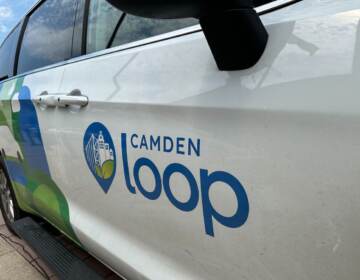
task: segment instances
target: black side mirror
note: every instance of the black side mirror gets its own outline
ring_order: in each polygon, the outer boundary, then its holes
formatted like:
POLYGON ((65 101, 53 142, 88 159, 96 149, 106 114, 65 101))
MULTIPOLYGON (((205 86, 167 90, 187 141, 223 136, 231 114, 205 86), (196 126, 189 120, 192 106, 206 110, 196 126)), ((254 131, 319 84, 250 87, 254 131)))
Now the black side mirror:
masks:
POLYGON ((268 38, 268 34, 257 13, 254 9, 253 0, 227 0, 223 1, 219 0, 107 0, 109 3, 127 13, 143 17, 151 18, 166 19, 185 18, 192 17, 199 18, 201 26, 213 54, 216 62, 220 70, 241 70, 249 68, 255 65, 261 57, 265 49, 268 38))

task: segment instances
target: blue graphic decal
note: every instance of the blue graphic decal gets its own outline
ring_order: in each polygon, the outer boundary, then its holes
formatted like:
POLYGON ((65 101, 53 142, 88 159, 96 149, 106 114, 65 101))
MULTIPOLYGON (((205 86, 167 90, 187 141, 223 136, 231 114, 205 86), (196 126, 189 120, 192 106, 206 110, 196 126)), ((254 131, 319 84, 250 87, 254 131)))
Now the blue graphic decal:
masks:
MULTIPOLYGON (((29 88, 26 86, 22 86, 19 92, 19 98, 20 110, 18 114, 18 121, 12 123, 18 130, 20 139, 18 139, 22 148, 23 156, 27 161, 31 162, 31 166, 32 172, 36 171, 41 173, 50 177, 50 173, 46 155, 41 135, 40 127, 35 107, 32 102, 29 88)), ((6 165, 13 181, 18 183, 27 187, 28 181, 25 174, 24 165, 21 163, 11 160, 6 160, 6 165)))
MULTIPOLYGON (((125 186, 130 193, 134 195, 140 194, 148 200, 156 201, 162 196, 166 196, 171 205, 183 212, 191 212, 198 207, 202 208, 205 234, 215 237, 214 223, 229 228, 238 228, 245 224, 249 216, 250 207, 246 191, 237 177, 225 171, 218 170, 210 171, 206 169, 193 170, 178 162, 172 162, 160 169, 156 162, 145 156, 128 161, 132 149, 162 152, 166 155, 172 153, 181 156, 192 156, 196 158, 201 157, 201 140, 182 137, 161 136, 130 134, 123 132, 120 136, 120 150, 122 157, 122 174, 125 186), (210 196, 211 189, 218 183, 222 183, 222 187, 233 191, 233 200, 237 205, 235 213, 229 216, 222 214, 221 206, 214 204, 210 196), (174 190, 178 187, 171 179, 180 175, 187 181, 184 186, 189 188, 190 195, 186 202, 179 198, 174 190), (148 170, 148 175, 152 176, 153 180, 144 179, 141 171, 144 167, 148 170)), ((109 190, 115 175, 116 163, 115 148, 110 134, 104 125, 100 123, 92 123, 86 131, 84 139, 84 152, 88 166, 105 193, 109 190)))
POLYGON ((8 172, 11 174, 11 179, 15 182, 22 185, 22 186, 26 187, 28 181, 25 174, 23 166, 21 164, 14 161, 8 160, 5 161, 8 172))
POLYGON ((34 104, 32 102, 29 88, 27 86, 23 86, 20 91, 19 94, 20 111, 19 116, 19 125, 21 137, 23 148, 23 155, 31 164, 32 169, 40 171, 50 177, 50 173, 43 143, 41 135, 40 128, 36 111, 34 104))
POLYGON ((116 170, 116 154, 114 145, 110 134, 105 126, 98 122, 96 122, 91 124, 88 128, 85 133, 83 142, 85 159, 92 173, 99 184, 105 193, 108 192, 115 176, 116 170))
MULTIPOLYGON (((238 179, 230 173, 223 171, 216 171, 210 172, 206 169, 200 169, 200 180, 197 181, 193 171, 180 163, 171 163, 162 171, 158 167, 155 162, 148 158, 144 157, 136 159, 133 167, 129 165, 127 138, 129 138, 130 147, 136 149, 147 146, 144 144, 137 144, 138 139, 142 139, 140 143, 146 143, 146 139, 144 136, 140 137, 136 134, 129 136, 125 133, 121 133, 121 151, 123 158, 123 166, 125 182, 127 188, 131 193, 136 194, 138 190, 146 198, 150 200, 157 200, 164 193, 172 205, 181 211, 186 212, 192 212, 200 203, 202 208, 205 231, 207 235, 214 237, 214 221, 228 228, 237 228, 243 225, 247 221, 249 214, 249 201, 245 189, 238 179), (219 209, 217 209, 211 200, 210 195, 211 188, 218 183, 223 183, 223 188, 230 188, 234 194, 234 198, 237 202, 237 208, 235 212, 232 216, 224 216, 219 209), (177 185, 171 185, 171 178, 174 174, 181 175, 186 179, 190 192, 190 198, 185 202, 178 199, 173 191, 177 185), (148 186, 148 181, 142 179, 140 171, 144 166, 153 174, 155 185, 148 186), (133 178, 135 185, 130 184, 133 178)), ((163 147, 166 147, 166 143, 176 143, 170 145, 171 149, 164 148, 162 152, 174 152, 180 155, 190 155, 200 156, 200 139, 195 141, 181 137, 176 137, 182 141, 174 141, 170 137, 150 136, 149 143, 156 142, 150 139, 158 139, 158 143, 164 142, 163 147), (181 153, 177 152, 188 145, 188 152, 181 153), (187 142, 189 145, 183 144, 187 142), (174 145, 178 146, 175 149, 174 145)), ((162 150, 159 147, 158 151, 162 150)))

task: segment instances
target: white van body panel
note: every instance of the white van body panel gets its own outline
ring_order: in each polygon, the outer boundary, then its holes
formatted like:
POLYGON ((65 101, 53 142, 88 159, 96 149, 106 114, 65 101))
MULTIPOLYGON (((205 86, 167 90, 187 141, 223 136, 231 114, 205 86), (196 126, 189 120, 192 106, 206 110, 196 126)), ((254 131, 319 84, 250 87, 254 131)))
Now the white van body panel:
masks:
MULTIPOLYGON (((78 87, 90 100, 89 106, 81 112, 57 111, 59 166, 66 174, 54 175, 70 202, 71 221, 80 240, 94 255, 129 278, 178 279, 356 279, 360 272, 356 262, 360 255, 360 248, 355 241, 360 229, 356 222, 360 208, 357 169, 354 163, 359 160, 360 154, 355 134, 359 125, 358 95, 356 90, 358 83, 359 26, 360 10, 355 10, 293 20, 280 20, 288 11, 295 10, 302 14, 313 8, 310 1, 303 1, 301 9, 295 5, 263 17, 270 35, 267 49, 259 63, 250 70, 235 72, 219 72, 202 33, 197 33, 144 46, 89 58, 66 65, 61 92, 68 92, 78 87), (173 207, 163 192, 157 201, 148 200, 139 193, 131 194, 126 187, 121 160, 121 133, 144 135, 167 135, 171 137, 201 138, 201 158, 128 148, 130 175, 136 159, 144 156, 151 159, 161 172, 172 162, 178 162, 188 167, 199 182, 199 169, 224 170, 238 177, 248 194, 250 207, 249 218, 243 227, 234 230, 214 223, 215 237, 205 234, 201 205, 188 214, 173 207), (118 172, 110 191, 105 195, 89 172, 82 151, 83 133, 89 124, 96 121, 104 123, 113 137, 118 157, 118 172)), ((231 216, 237 208, 232 191, 220 183, 211 194, 212 202, 222 214, 231 216)), ((173 177, 174 193, 185 202, 189 196, 189 189, 183 177, 173 177)), ((140 176, 147 186, 153 186, 154 180, 148 169, 140 176)), ((333 1, 340 10, 342 1, 333 1)))
MULTIPOLYGON (((360 127, 359 93, 360 57, 360 5, 355 1, 331 0, 327 1, 306 0, 261 17, 269 33, 269 41, 263 56, 256 66, 245 71, 223 72, 218 70, 202 31, 179 36, 199 28, 193 27, 74 59, 54 68, 27 75, 24 82, 31 90, 33 100, 45 90, 54 95, 64 95, 78 88, 90 100, 86 108, 36 108, 52 179, 62 191, 69 205, 70 222, 79 242, 92 254, 115 271, 129 279, 316 279, 321 280, 358 279, 360 274, 360 228, 358 224, 360 209, 359 167, 360 155, 359 135, 360 127), (225 226, 213 219, 213 237, 205 229, 201 169, 211 173, 223 171, 237 178, 245 190, 249 205, 248 217, 243 225, 233 228, 225 226), (170 164, 178 163, 189 169, 199 187, 199 201, 192 211, 182 211, 172 205, 163 188, 159 198, 152 200, 143 196, 134 179, 134 164, 140 158, 148 158, 155 164, 164 183, 164 171, 170 164), (90 171, 84 153, 84 133, 93 122, 103 123, 113 138, 116 156, 116 174, 110 187, 104 192, 90 171), (200 155, 133 148, 130 136, 157 136, 200 141, 200 155), (135 186, 136 194, 129 191, 125 177, 123 139, 124 132, 127 137, 127 155, 131 185, 135 186)), ((231 217, 239 206, 233 191, 226 184, 217 182, 213 185, 209 195, 213 207, 224 216, 231 217)), ((171 190, 178 201, 186 202, 191 196, 189 185, 184 176, 175 173, 170 180, 171 190)), ((147 167, 140 170, 140 180, 150 193, 155 183, 154 176, 147 167)), ((0 147, 14 156, 19 148, 13 146, 8 137, 0 137, 0 147)))

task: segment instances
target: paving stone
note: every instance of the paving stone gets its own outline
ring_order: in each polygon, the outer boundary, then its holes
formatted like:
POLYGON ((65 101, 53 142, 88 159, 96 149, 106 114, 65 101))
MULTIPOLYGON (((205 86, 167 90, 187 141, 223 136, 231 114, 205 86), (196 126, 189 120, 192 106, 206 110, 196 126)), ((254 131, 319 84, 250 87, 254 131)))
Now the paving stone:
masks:
POLYGON ((2 214, 0 212, 0 225, 1 225, 5 224, 2 214))
MULTIPOLYGON (((0 238, 0 280, 7 279, 21 279, 28 280, 43 279, 42 277, 34 267, 28 263, 34 259, 32 258, 37 258, 37 255, 27 245, 24 241, 18 238, 10 233, 5 226, 0 226, 0 233, 1 233, 11 238, 11 240, 0 238), (30 257, 24 250, 31 254, 30 257), (25 267, 18 270, 18 268, 24 266, 25 267)), ((45 271, 50 271, 46 268, 45 266, 45 271)))
POLYGON ((35 269, 21 256, 15 251, 4 255, 0 257, 0 280, 39 280, 44 279, 40 273, 35 269))
POLYGON ((26 244, 23 240, 16 238, 14 236, 10 238, 15 241, 17 242, 15 243, 10 243, 11 246, 22 256, 28 261, 32 262, 31 261, 37 258, 37 254, 26 244))
POLYGON ((14 249, 10 246, 9 245, 7 242, 0 237, 0 256, 4 255, 10 252, 14 251, 14 249))
POLYGON ((1 233, 7 236, 13 236, 13 232, 12 234, 7 228, 5 224, 1 225, 0 226, 0 233, 1 233))

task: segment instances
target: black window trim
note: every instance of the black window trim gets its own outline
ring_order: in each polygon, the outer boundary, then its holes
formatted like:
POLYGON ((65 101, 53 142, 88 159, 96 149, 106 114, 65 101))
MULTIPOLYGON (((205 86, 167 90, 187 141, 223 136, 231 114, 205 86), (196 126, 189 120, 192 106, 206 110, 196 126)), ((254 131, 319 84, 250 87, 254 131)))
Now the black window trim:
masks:
POLYGON ((22 21, 22 26, 18 41, 17 45, 15 58, 14 65, 14 77, 17 77, 18 75, 18 67, 19 59, 21 48, 23 41, 24 36, 29 19, 33 12, 45 2, 47 0, 40 0, 27 12, 22 21))
MULTIPOLYGON (((181 37, 200 32, 202 31, 200 25, 196 25, 177 30, 169 33, 179 32, 183 30, 183 33, 172 35, 165 37, 166 33, 152 37, 133 42, 108 49, 103 50, 89 54, 86 54, 86 33, 88 16, 90 0, 85 0, 85 3, 84 20, 82 35, 83 44, 85 43, 85 48, 82 44, 82 55, 77 57, 73 57, 68 60, 49 65, 29 71, 24 73, 18 74, 14 71, 14 76, 4 80, 0 81, 0 84, 13 79, 59 67, 66 65, 83 61, 97 57, 141 47, 148 45, 155 44, 164 41, 181 37), (159 40, 158 36, 164 37, 159 40)), ((29 16, 44 2, 48 0, 39 0, 27 13, 20 22, 23 26, 18 40, 16 57, 14 62, 18 62, 22 41, 29 16)), ((285 2, 269 8, 258 12, 260 16, 276 11, 295 4, 304 0, 285 0, 285 2)), ((275 0, 273 3, 277 2, 282 0, 275 0)), ((13 66, 17 68, 17 63, 13 66)))
POLYGON ((19 58, 21 47, 21 46, 25 32, 26 27, 28 22, 29 17, 25 17, 22 21, 21 25, 22 24, 18 40, 16 48, 15 58, 14 62, 14 66, 13 71, 14 77, 16 77, 18 73, 18 66, 19 58))
POLYGON ((88 24, 90 9, 90 1, 92 0, 85 0, 84 16, 83 21, 82 38, 82 56, 85 55, 86 55, 87 47, 87 38, 88 24))

